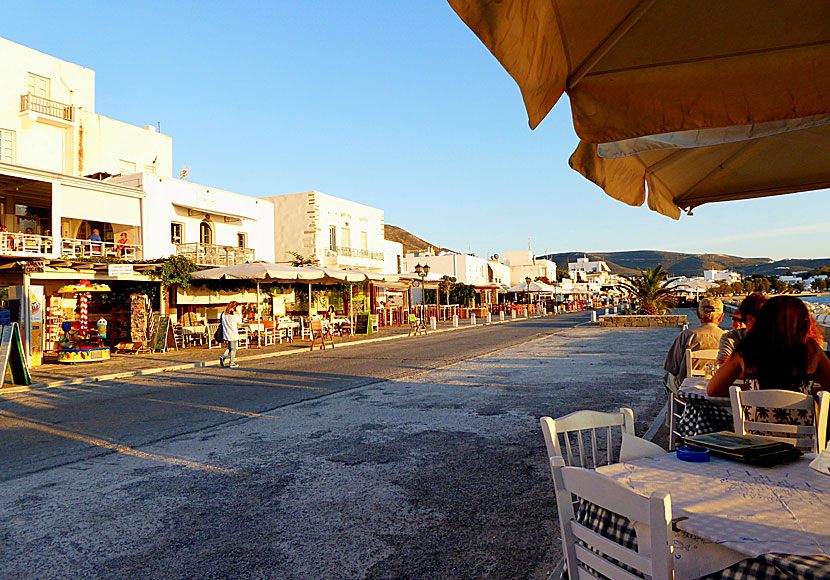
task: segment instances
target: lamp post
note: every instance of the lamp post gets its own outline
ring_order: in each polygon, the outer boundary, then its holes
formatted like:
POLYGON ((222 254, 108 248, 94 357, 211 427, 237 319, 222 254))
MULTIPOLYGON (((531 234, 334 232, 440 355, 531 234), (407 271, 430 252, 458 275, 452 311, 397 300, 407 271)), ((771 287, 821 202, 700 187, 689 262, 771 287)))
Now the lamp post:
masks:
POLYGON ((528 302, 529 305, 532 304, 532 297, 530 293, 530 285, 532 281, 533 280, 529 277, 525 277, 526 286, 526 290, 528 302))
MULTIPOLYGON (((422 302, 422 306, 425 311, 426 306, 425 299, 425 291, 424 280, 430 271, 430 267, 426 264, 422 266, 421 264, 416 264, 415 268, 415 272, 421 279, 422 302)), ((422 315, 425 319, 425 315, 423 312, 422 315)))

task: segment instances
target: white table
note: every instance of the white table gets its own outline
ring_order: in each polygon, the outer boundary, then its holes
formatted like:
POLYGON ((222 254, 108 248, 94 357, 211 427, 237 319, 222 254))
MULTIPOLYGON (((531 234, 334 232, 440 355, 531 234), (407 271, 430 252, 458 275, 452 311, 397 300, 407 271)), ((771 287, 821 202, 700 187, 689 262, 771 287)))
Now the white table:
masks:
MULTIPOLYGON (((677 528, 710 542, 699 548, 693 557, 699 561, 717 557, 729 559, 729 554, 721 552, 724 548, 734 553, 734 561, 766 554, 782 554, 824 557, 830 563, 830 477, 809 469, 806 457, 791 464, 768 468, 761 468, 717 458, 705 463, 690 463, 678 460, 674 453, 663 456, 604 466, 597 470, 645 497, 658 490, 670 492, 674 518, 687 517, 677 523, 677 528)), ((682 546, 675 558, 683 556, 682 546)))
POLYGON ((710 380, 703 377, 688 377, 683 380, 679 389, 679 395, 684 398, 697 398, 706 400, 718 405, 729 407, 731 406, 730 397, 710 397, 706 392, 707 386, 710 380))

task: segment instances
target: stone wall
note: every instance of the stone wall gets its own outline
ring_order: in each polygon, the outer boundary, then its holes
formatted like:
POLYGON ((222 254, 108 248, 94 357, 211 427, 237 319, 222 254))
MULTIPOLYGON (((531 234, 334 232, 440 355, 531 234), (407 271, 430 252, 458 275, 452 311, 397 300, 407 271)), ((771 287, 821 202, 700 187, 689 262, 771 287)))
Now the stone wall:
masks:
POLYGON ((600 327, 651 327, 682 326, 688 323, 687 315, 603 315, 598 318, 600 327))

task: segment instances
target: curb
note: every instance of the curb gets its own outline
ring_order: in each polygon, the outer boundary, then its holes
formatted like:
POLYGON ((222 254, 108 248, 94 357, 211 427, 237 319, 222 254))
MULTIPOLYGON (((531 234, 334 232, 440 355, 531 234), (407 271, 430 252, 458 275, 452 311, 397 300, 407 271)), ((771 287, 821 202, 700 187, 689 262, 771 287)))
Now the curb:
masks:
MULTIPOLYGON (((0 389, 0 394, 28 392, 34 390, 84 384, 128 378, 136 376, 144 376, 168 372, 219 366, 218 360, 200 361, 192 363, 180 363, 161 367, 129 371, 124 371, 94 376, 37 383, 25 386, 6 387, 0 389)), ((433 334, 456 331, 475 328, 539 318, 543 318, 556 315, 550 314, 545 317, 541 316, 523 317, 514 319, 497 320, 490 323, 482 322, 475 325, 461 325, 457 327, 441 328, 428 331, 433 334)), ((239 362, 259 360, 278 357, 297 355, 307 351, 303 349, 260 354, 236 358, 239 362)), ((346 348, 350 346, 408 338, 413 338, 409 335, 395 335, 347 342, 340 344, 337 348, 346 348)))

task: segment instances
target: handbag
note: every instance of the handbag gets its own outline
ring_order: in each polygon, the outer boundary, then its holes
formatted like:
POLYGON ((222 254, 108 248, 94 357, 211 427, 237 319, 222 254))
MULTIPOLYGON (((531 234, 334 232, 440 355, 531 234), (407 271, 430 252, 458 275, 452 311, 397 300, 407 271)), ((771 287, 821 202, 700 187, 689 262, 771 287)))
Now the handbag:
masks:
POLYGON ((215 332, 213 337, 216 342, 220 342, 220 344, 223 340, 223 334, 222 317, 220 314, 220 321, 218 326, 215 332))

